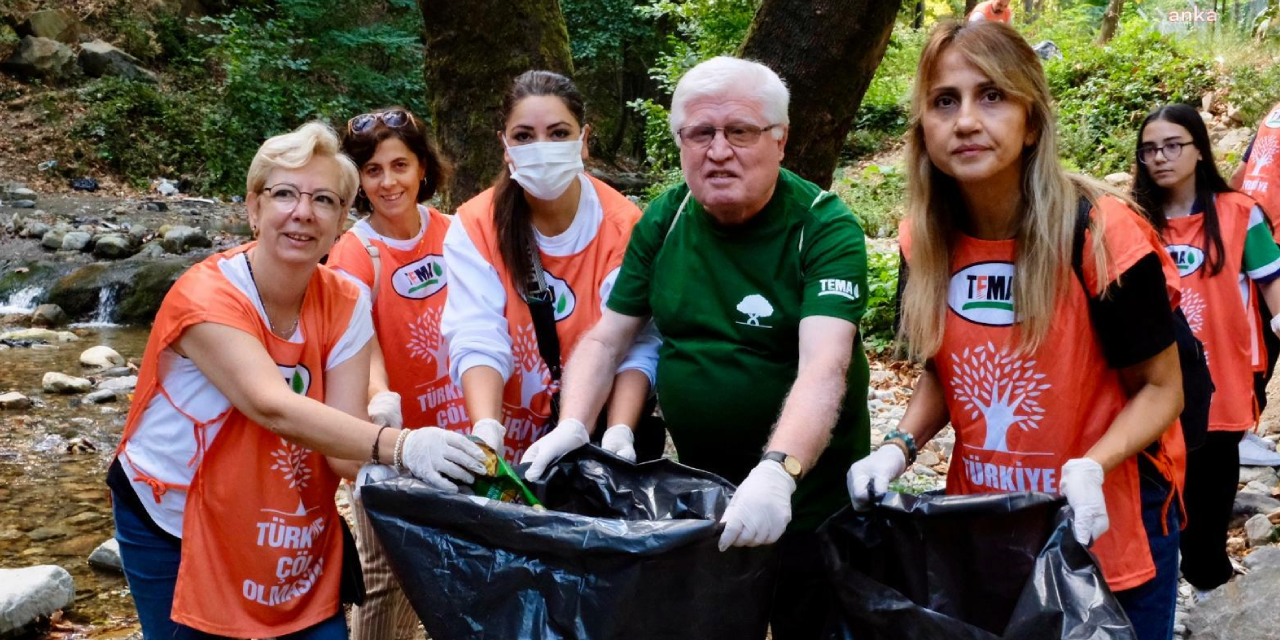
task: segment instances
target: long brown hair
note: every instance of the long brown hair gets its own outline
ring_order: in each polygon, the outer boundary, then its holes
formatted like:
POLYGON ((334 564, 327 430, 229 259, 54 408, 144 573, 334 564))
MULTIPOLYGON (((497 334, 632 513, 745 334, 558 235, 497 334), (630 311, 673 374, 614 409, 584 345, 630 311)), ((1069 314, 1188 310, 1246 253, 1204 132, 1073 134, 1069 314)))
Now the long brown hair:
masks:
MULTIPOLYGON (((510 175, 510 169, 505 164, 494 185, 493 208, 494 221, 501 256, 517 290, 522 292, 532 276, 529 252, 535 247, 530 207, 525 197, 525 191, 510 175)), ((560 99, 581 125, 585 118, 585 104, 583 98, 572 81, 563 75, 546 70, 530 70, 517 77, 504 98, 502 109, 502 126, 505 131, 506 122, 518 103, 529 96, 554 96, 560 99)))
MULTIPOLYGON (((1027 130, 1035 134, 1033 143, 1023 150, 1020 212, 1016 240, 1014 299, 1018 350, 1029 353, 1038 347, 1048 333, 1059 293, 1068 282, 1078 199, 1081 195, 1095 203, 1099 195, 1114 193, 1096 181, 1066 172, 1059 163, 1054 114, 1049 90, 1039 59, 1023 38, 1012 27, 996 22, 943 22, 933 29, 922 53, 911 98, 907 151, 908 219, 911 239, 910 276, 903 297, 901 335, 912 358, 929 359, 940 349, 946 317, 952 250, 967 215, 957 180, 941 172, 929 159, 921 118, 926 109, 930 85, 944 52, 954 47, 1014 102, 1027 108, 1027 130)), ((1106 283, 1106 252, 1101 233, 1092 234, 1100 287, 1106 283)), ((1091 227, 1102 229, 1101 210, 1095 210, 1091 227)))

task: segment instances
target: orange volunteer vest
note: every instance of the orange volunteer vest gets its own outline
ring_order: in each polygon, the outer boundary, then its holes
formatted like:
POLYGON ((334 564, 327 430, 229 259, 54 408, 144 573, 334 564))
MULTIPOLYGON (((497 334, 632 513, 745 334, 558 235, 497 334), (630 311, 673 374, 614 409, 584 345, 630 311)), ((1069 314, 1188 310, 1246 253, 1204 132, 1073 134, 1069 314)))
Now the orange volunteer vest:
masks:
MULTIPOLYGON (((225 421, 214 442, 206 444, 201 423, 192 424, 199 447, 190 464, 199 465, 190 486, 169 485, 137 469, 159 498, 168 490, 187 490, 181 557, 171 617, 176 622, 216 635, 244 638, 276 637, 304 629, 332 617, 338 611, 343 542, 334 497, 339 480, 323 455, 287 441, 255 423, 233 407, 219 417, 225 421)), ((254 242, 208 257, 180 277, 166 297, 152 329, 118 455, 133 434, 146 407, 157 393, 168 396, 156 374, 160 352, 174 343, 187 328, 207 321, 238 328, 260 340, 296 393, 324 402, 324 364, 348 325, 358 299, 358 288, 328 269, 317 269, 307 288, 298 325, 306 341, 295 344, 273 335, 250 300, 221 274, 217 262, 250 250, 254 242)))
MULTIPOLYGON (((1090 318, 1088 296, 1073 273, 1058 301, 1050 335, 1042 347, 1027 355, 1016 352, 1014 296, 1016 241, 987 241, 960 235, 953 245, 948 303, 942 346, 933 359, 957 436, 947 482, 948 494, 966 494, 1020 491, 1059 492, 1061 467, 1070 459, 1081 457, 1099 440, 1128 401, 1117 371, 1107 364, 1090 318), (1088 335, 1065 349, 1064 341, 1088 335)), ((1091 547, 1112 590, 1131 589, 1156 576, 1142 519, 1137 458, 1130 458, 1107 474, 1103 488, 1111 526, 1091 547)), ((1112 252, 1108 273, 1113 278, 1159 247, 1135 213, 1114 199, 1102 199, 1107 245, 1112 252)), ((1152 460, 1177 489, 1181 484, 1181 432, 1176 422, 1161 439, 1162 449, 1152 460)), ((1088 237, 1083 262, 1086 283, 1094 290, 1097 276, 1088 237)), ((910 242, 905 221, 899 233, 904 255, 909 258, 910 242)))
MULTIPOLYGON (((448 289, 443 262, 443 242, 452 218, 428 207, 427 228, 415 247, 408 250, 397 249, 376 238, 369 240, 379 251, 381 265, 378 292, 372 306, 374 325, 384 357, 390 390, 400 394, 402 399, 401 409, 405 428, 436 426, 469 434, 470 425, 461 393, 449 375, 448 349, 439 328, 448 289)), ((349 230, 338 241, 331 252, 327 265, 353 275, 373 291, 375 272, 371 257, 357 236, 349 230)))
MULTIPOLYGON (((493 221, 491 188, 459 207, 457 217, 479 252, 498 272, 506 291, 505 315, 513 347, 513 371, 504 388, 503 421, 507 429, 504 443, 506 459, 515 462, 531 444, 544 434, 551 407, 551 396, 559 389, 552 388, 549 371, 540 354, 530 311, 524 299, 524 286, 516 286, 503 262, 493 221)), ((604 279, 621 265, 633 226, 642 215, 638 207, 619 192, 593 177, 591 181, 601 202, 603 217, 596 236, 584 250, 572 256, 553 256, 540 252, 547 283, 555 295, 555 315, 562 362, 567 362, 578 340, 602 315, 600 289, 604 279)))
POLYGON ((1280 225, 1274 224, 1280 214, 1280 153, 1280 104, 1276 104, 1268 114, 1258 128, 1249 159, 1245 166, 1245 176, 1240 190, 1258 202, 1271 220, 1276 239, 1280 242, 1280 225))
POLYGON ((993 0, 987 0, 976 5, 970 15, 977 13, 982 15, 985 20, 993 22, 1002 22, 1007 24, 1011 24, 1012 12, 1012 4, 1003 11, 997 14, 993 0))

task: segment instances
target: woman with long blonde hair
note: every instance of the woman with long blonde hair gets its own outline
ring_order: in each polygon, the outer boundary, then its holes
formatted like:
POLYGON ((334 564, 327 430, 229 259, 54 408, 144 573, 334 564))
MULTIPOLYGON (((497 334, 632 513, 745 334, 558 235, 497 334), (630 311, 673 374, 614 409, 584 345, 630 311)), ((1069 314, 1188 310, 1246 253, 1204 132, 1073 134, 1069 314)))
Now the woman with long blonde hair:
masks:
POLYGON ((902 421, 874 454, 852 465, 847 479, 854 506, 866 509, 914 459, 917 449, 950 422, 957 436, 946 489, 950 495, 1027 490, 1062 494, 1074 511, 1074 536, 1092 548, 1141 639, 1171 638, 1177 591, 1178 513, 1170 507, 1180 478, 1180 433, 1174 425, 1183 403, 1179 361, 1173 334, 1174 268, 1149 226, 1130 207, 1095 182, 1066 172, 1059 164, 1054 115, 1044 73, 1034 52, 1011 27, 990 22, 938 25, 924 47, 913 92, 907 154, 909 203, 900 238, 908 278, 901 303, 901 334, 912 357, 926 362, 902 421), (1078 226, 1083 226, 1078 267, 1073 266, 1078 226))

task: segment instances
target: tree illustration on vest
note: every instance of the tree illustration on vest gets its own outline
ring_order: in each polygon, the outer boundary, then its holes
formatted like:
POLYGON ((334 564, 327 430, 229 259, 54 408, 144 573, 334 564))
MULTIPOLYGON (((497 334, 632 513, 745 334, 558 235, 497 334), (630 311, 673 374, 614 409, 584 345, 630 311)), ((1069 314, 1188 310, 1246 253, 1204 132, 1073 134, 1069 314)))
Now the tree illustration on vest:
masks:
POLYGON ((289 482, 289 488, 301 487, 305 488, 312 475, 312 471, 306 463, 313 451, 280 438, 282 448, 278 449, 272 453, 275 462, 269 469, 282 471, 285 479, 289 482))
POLYGON ((531 324, 517 329, 512 345, 515 373, 519 375, 520 407, 533 409, 533 398, 546 391, 549 383, 549 372, 539 353, 536 333, 531 324))
POLYGON ((1192 289, 1187 288, 1183 290, 1180 306, 1183 311, 1189 326, 1195 334, 1199 335, 1203 327, 1206 308, 1204 298, 1192 289))
POLYGON ((412 357, 425 359, 435 364, 435 373, 432 380, 437 380, 448 374, 446 345, 443 339, 440 329, 442 310, 435 308, 428 310, 414 320, 410 325, 410 338, 407 347, 412 357))
POLYGON ((746 322, 738 322, 738 324, 744 324, 750 326, 765 326, 760 324, 760 318, 773 315, 774 309, 767 299, 758 294, 752 294, 747 296, 736 306, 736 310, 748 316, 746 322))
POLYGON ((966 403, 964 409, 972 412, 970 418, 976 421, 981 415, 986 427, 986 435, 981 449, 1004 452, 1009 451, 1007 437, 1009 430, 1016 426, 1026 430, 1038 428, 1045 411, 1035 399, 1052 386, 1039 381, 1047 376, 1034 371, 1036 361, 1020 359, 1006 348, 998 351, 989 341, 986 345, 971 349, 966 348, 961 356, 952 353, 952 369, 955 379, 954 394, 957 399, 966 403))
POLYGON ((1280 145, 1275 137, 1266 136, 1258 138, 1255 142, 1250 158, 1252 160, 1253 168, 1249 175, 1262 175, 1264 168, 1271 164, 1280 145))

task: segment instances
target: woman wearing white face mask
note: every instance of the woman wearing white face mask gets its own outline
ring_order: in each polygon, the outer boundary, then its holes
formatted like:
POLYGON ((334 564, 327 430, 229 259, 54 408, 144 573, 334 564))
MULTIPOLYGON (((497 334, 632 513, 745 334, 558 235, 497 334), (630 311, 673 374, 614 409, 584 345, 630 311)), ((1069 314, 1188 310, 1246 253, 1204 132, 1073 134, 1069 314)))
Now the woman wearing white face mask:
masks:
MULTIPOLYGON (((582 335, 598 320, 621 264, 632 229, 642 212, 623 195, 583 172, 590 127, 582 125, 585 104, 569 78, 547 71, 529 71, 516 78, 504 102, 504 129, 498 134, 505 149, 505 168, 494 186, 461 206, 444 242, 446 274, 451 285, 441 326, 449 346, 450 373, 461 388, 474 433, 510 461, 519 461, 527 448, 553 424, 559 389, 559 370, 582 335)), ((603 447, 632 461, 636 458, 634 430, 641 418, 657 364, 657 339, 642 335, 618 369, 606 414, 608 427, 602 438, 603 447)), ((591 429, 576 421, 566 421, 557 432, 557 436, 586 443, 591 429)))

